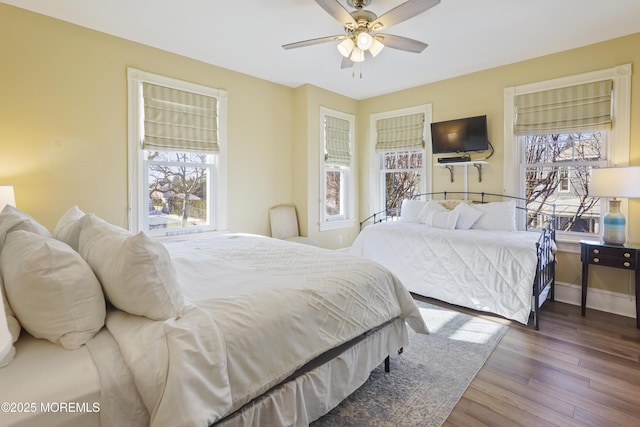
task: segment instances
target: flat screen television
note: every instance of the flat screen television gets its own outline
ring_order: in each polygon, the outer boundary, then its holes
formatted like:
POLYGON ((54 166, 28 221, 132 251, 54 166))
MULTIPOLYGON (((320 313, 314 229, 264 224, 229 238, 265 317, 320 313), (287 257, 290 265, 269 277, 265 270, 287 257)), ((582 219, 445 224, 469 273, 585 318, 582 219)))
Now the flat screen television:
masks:
POLYGON ((489 150, 489 145, 487 127, 486 115, 432 123, 431 122, 432 154, 457 153, 489 150))

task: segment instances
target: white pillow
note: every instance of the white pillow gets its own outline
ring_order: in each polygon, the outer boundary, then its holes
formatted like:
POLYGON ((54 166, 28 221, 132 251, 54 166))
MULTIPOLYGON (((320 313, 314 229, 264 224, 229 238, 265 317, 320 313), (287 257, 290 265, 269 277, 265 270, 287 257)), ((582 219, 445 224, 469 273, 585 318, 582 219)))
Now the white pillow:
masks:
POLYGON ((0 263, 4 277, 7 298, 22 326, 32 335, 37 338, 43 338, 55 343, 60 343, 65 349, 77 349, 92 338, 104 325, 106 313, 104 296, 99 283, 88 264, 69 246, 51 237, 47 237, 19 229, 7 235, 4 248, 0 255, 0 263))
POLYGON ((415 223, 419 222, 419 216, 422 210, 425 206, 427 202, 420 200, 412 200, 406 199, 402 201, 401 210, 401 215, 400 220, 404 222, 410 222, 415 223))
POLYGON ((516 205, 515 201, 507 201, 505 202, 496 202, 474 205, 474 207, 482 212, 482 214, 471 228, 474 229, 493 230, 512 231, 516 231, 516 205))
POLYGON ((51 233, 44 227, 27 214, 10 205, 6 205, 0 213, 0 249, 2 249, 7 234, 16 230, 23 230, 30 231, 43 236, 51 236, 51 233))
MULTIPOLYGON (((8 365, 13 359, 15 355, 15 348, 13 344, 16 340, 18 336, 14 337, 13 333, 10 329, 8 322, 9 317, 5 309, 8 305, 4 294, 2 280, 0 274, 0 292, 3 302, 0 306, 0 368, 8 365)), ((18 327, 18 335, 20 331, 18 327)))
POLYGON ((450 212, 446 208, 441 205, 438 201, 431 199, 425 205, 420 213, 418 217, 420 223, 426 224, 430 227, 431 221, 430 217, 435 213, 442 212, 450 212))
POLYGON ((77 251, 78 249, 80 231, 82 226, 82 218, 86 215, 78 206, 74 206, 64 213, 58 221, 54 229, 53 236, 57 239, 64 242, 77 251))
POLYGON ((464 230, 470 229, 481 216, 482 212, 466 203, 459 203, 452 211, 458 213, 456 228, 464 230))
POLYGON ((79 252, 93 269, 101 283, 107 297, 114 306, 126 312, 156 320, 163 320, 181 316, 184 300, 178 284, 175 268, 165 247, 159 242, 150 238, 142 232, 135 235, 121 228, 111 224, 92 214, 87 214, 80 232, 79 245, 79 252))
POLYGON ((429 218, 430 222, 425 225, 433 227, 452 230, 455 229, 457 221, 459 216, 458 212, 452 211, 447 210, 446 212, 436 212, 431 214, 429 218))

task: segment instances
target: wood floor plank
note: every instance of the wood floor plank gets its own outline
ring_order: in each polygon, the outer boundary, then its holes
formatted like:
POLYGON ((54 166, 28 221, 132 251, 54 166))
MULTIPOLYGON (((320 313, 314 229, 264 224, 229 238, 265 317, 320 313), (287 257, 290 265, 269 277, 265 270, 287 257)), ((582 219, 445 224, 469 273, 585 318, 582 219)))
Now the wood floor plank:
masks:
POLYGON ((526 426, 640 426, 640 331, 636 327, 635 319, 589 309, 583 318, 579 307, 557 302, 546 302, 542 309, 539 330, 495 316, 449 305, 425 298, 429 302, 507 325, 509 329, 454 409, 444 425, 449 427, 474 425, 507 426, 521 425, 526 426))

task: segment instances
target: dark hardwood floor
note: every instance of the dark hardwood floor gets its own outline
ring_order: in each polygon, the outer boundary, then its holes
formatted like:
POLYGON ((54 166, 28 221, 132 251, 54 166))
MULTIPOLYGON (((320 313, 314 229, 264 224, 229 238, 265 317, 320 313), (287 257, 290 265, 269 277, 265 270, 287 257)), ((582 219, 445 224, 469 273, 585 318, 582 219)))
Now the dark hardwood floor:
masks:
POLYGON ((508 331, 464 394, 444 424, 449 427, 488 426, 640 426, 640 330, 636 329, 636 319, 588 309, 585 318, 580 315, 580 307, 548 300, 543 307, 539 330, 497 317, 455 307, 424 298, 428 302, 459 310, 469 314, 493 319, 509 326, 508 331))

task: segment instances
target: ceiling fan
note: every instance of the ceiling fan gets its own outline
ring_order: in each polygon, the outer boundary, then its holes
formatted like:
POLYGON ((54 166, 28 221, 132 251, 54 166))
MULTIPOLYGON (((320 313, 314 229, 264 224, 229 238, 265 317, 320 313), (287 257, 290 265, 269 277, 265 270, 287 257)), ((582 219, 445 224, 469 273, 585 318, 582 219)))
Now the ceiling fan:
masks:
POLYGON ((409 19, 424 12, 440 3, 440 0, 409 0, 388 11, 379 17, 374 13, 364 8, 370 4, 372 0, 346 0, 348 5, 356 9, 350 13, 338 0, 315 0, 321 7, 343 25, 346 34, 311 39, 283 45, 283 49, 293 49, 332 41, 343 40, 337 46, 338 50, 343 56, 341 68, 350 68, 354 63, 364 61, 366 51, 374 57, 386 46, 395 49, 416 53, 422 52, 428 45, 417 40, 395 35, 380 33, 379 31, 385 29, 409 19))

